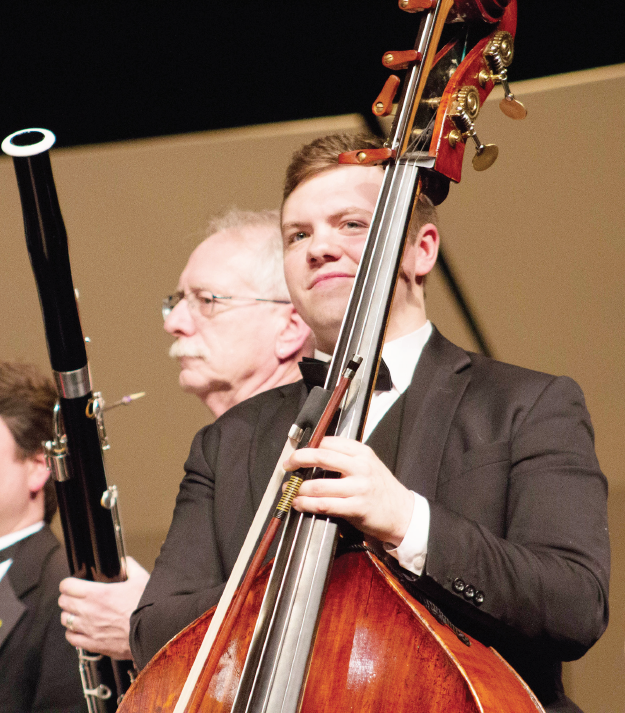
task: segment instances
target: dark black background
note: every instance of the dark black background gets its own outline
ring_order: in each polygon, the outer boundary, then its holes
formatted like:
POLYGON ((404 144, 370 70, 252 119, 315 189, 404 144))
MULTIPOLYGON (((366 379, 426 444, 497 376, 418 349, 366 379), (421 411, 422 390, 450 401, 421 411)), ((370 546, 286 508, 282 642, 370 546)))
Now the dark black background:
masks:
MULTIPOLYGON (((60 147, 355 112, 367 111, 389 73, 379 63, 384 50, 412 47, 419 17, 401 12, 394 0, 334 0, 315 2, 268 0, 228 2, 171 0, 136 2, 129 0, 2 0, 0 7, 0 138, 18 129, 39 126, 54 130, 60 147)), ((575 1, 519 0, 519 20, 515 60, 509 73, 513 81, 625 62, 625 3, 612 0, 606 4, 575 1)))

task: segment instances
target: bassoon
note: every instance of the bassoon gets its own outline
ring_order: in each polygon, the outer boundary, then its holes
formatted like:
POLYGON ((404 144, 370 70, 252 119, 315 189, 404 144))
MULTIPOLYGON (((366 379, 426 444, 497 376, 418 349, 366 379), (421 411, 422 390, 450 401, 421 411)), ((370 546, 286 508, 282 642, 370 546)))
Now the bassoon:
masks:
MULTIPOLYGON (((108 446, 102 418, 103 402, 99 393, 93 393, 83 333, 81 327, 71 271, 67 236, 57 195, 48 151, 55 142, 54 133, 44 129, 31 129, 13 133, 2 142, 2 150, 13 158, 23 213, 27 247, 37 286, 50 361, 59 396, 54 412, 54 440, 45 444, 46 456, 55 485, 70 571, 75 577, 100 582, 117 582, 126 580, 125 560, 117 502, 117 488, 107 485, 103 454, 108 446)), ((131 683, 133 667, 132 661, 117 661, 78 648, 78 664, 89 713, 112 713, 131 683)))

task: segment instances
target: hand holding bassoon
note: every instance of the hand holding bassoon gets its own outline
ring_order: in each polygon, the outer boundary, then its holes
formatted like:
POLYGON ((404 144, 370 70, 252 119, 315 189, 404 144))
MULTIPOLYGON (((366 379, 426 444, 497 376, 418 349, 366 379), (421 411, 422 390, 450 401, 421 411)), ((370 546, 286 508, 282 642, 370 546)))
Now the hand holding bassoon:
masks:
POLYGON ((74 577, 65 578, 60 584, 61 595, 58 602, 62 610, 61 621, 67 627, 66 638, 73 646, 91 651, 97 651, 113 659, 120 660, 128 660, 132 658, 129 646, 129 617, 137 606, 150 575, 133 557, 126 557, 127 581, 110 583, 92 582, 74 577), (68 618, 71 614, 72 627, 68 627, 68 618))

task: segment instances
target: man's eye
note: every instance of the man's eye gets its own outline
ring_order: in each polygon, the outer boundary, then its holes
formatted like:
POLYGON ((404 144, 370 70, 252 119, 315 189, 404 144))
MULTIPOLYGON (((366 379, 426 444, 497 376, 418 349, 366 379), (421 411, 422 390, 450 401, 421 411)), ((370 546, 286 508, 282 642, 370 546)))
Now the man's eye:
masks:
POLYGON ((292 244, 300 241, 308 237, 306 233, 303 231, 299 231, 290 235, 288 240, 289 244, 292 244))
POLYGON ((211 294, 205 295, 207 294, 198 294, 197 297, 198 301, 202 304, 209 305, 214 301, 213 295, 211 294))
POLYGON ((344 224, 345 227, 349 229, 366 229, 368 226, 363 223, 364 222, 352 220, 350 221, 346 221, 344 224))

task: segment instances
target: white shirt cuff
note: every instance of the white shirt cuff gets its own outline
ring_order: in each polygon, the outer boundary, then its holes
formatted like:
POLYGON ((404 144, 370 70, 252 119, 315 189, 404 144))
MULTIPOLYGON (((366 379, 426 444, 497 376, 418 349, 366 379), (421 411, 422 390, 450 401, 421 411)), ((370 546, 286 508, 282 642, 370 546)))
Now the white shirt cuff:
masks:
POLYGON ((384 550, 397 560, 401 567, 419 576, 422 574, 426 560, 430 518, 430 510, 428 500, 411 490, 414 497, 414 505, 411 519, 403 540, 395 549, 389 543, 384 543, 384 550))

